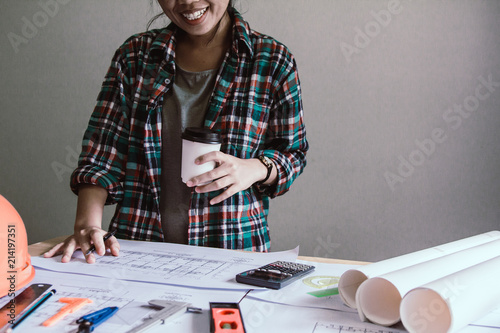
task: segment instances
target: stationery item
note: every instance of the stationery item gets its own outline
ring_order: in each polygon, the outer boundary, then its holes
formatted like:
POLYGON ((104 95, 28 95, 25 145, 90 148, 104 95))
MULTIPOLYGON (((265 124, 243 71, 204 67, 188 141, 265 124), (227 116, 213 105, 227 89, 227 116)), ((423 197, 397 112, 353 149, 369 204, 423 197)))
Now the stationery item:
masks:
POLYGON ((75 323, 80 324, 77 333, 88 333, 92 332, 96 327, 108 319, 112 316, 118 311, 118 307, 108 307, 97 311, 81 317, 75 323))
MULTIPOLYGON (((116 231, 116 229, 112 231, 105 234, 103 238, 103 240, 104 242, 108 240, 111 237, 115 235, 116 231)), ((85 253, 85 256, 87 256, 91 253, 92 253, 96 250, 95 245, 92 245, 89 250, 85 253)))
POLYGON ((148 318, 146 318, 142 324, 127 332, 130 333, 138 333, 143 332, 152 327, 159 324, 163 324, 172 320, 180 316, 186 312, 190 306, 190 303, 161 300, 151 300, 147 303, 153 307, 161 309, 155 313, 148 318))
POLYGON ((91 299, 85 298, 64 298, 60 298, 58 302, 67 303, 67 305, 61 308, 59 312, 41 324, 44 326, 51 326, 55 324, 60 320, 70 313, 74 313, 87 304, 93 303, 91 299))
POLYGON ((240 311, 239 304, 237 303, 218 303, 210 302, 210 312, 211 316, 210 325, 210 333, 246 333, 245 329, 240 311))
POLYGON ((311 265, 285 261, 277 261, 261 267, 243 272, 236 275, 236 281, 242 283, 258 286, 274 289, 279 289, 291 283, 301 277, 313 271, 315 267, 311 265))
MULTIPOLYGON (((302 260, 298 259, 296 262, 310 265, 314 265, 315 268, 313 272, 301 278, 290 286, 277 290, 268 289, 266 292, 260 289, 253 290, 248 294, 247 298, 249 297, 267 302, 277 303, 302 307, 307 307, 331 309, 358 314, 356 310, 345 306, 340 297, 334 295, 340 276, 346 271, 360 266, 332 263, 317 262, 302 260)), ((246 320, 246 329, 250 329, 248 320, 246 320)), ((211 300, 215 302, 220 300, 211 300)))
POLYGON ((52 289, 50 292, 41 297, 39 301, 38 301, 21 316, 10 328, 8 328, 6 332, 9 333, 25 320, 26 318, 38 308, 51 297, 56 293, 56 289, 52 289))
MULTIPOLYGON (((26 312, 39 301, 42 296, 51 286, 51 284, 45 284, 39 283, 37 284, 33 284, 29 286, 15 297, 10 299, 8 303, 3 306, 0 310, 0 331, 8 325, 13 325, 17 323, 23 315, 26 312)), ((8 297, 15 296, 13 291, 11 296, 9 293, 8 297)))
MULTIPOLYGON (((356 302, 361 320, 368 320, 376 324, 387 326, 392 325, 400 321, 400 307, 403 296, 412 289, 420 287, 426 284, 471 267, 499 256, 500 252, 500 239, 464 250, 402 269, 369 279, 362 283, 357 292, 356 297, 356 302)), ((448 283, 455 283, 452 279, 448 283)))
POLYGON ((493 231, 481 234, 430 248, 410 253, 400 256, 388 259, 347 271, 341 276, 339 283, 339 294, 346 305, 352 308, 356 309, 356 294, 359 287, 365 280, 427 261, 492 241, 500 238, 500 231, 493 231))

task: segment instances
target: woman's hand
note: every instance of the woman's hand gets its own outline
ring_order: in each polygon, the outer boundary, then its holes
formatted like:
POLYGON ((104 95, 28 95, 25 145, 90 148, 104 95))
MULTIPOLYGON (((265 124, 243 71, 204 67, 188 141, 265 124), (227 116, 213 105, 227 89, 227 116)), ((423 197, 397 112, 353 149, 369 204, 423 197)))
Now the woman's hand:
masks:
MULTIPOLYGON (((205 193, 226 188, 224 192, 211 200, 210 204, 214 205, 230 197, 236 193, 248 188, 258 181, 265 179, 267 173, 267 169, 257 158, 247 159, 241 159, 218 151, 214 151, 201 156, 195 160, 195 164, 201 164, 212 161, 216 163, 216 168, 204 174, 194 177, 186 183, 188 187, 196 187, 196 192, 201 193, 205 193), (198 185, 209 182, 207 185, 198 185)), ((265 184, 271 184, 276 180, 277 176, 276 166, 274 167, 269 178, 265 184)))
POLYGON ((107 232, 97 227, 92 227, 90 228, 82 229, 74 232, 76 233, 69 237, 63 242, 56 245, 44 254, 45 259, 57 255, 62 254, 61 262, 65 263, 70 261, 73 254, 76 250, 81 249, 85 256, 87 263, 95 263, 95 257, 93 253, 86 254, 93 244, 95 247, 95 253, 101 256, 105 254, 107 249, 110 249, 112 255, 117 256, 119 255, 120 246, 117 240, 114 236, 110 237, 106 242, 103 241, 103 237, 107 232))
POLYGON ((95 263, 95 257, 93 253, 86 254, 93 244, 95 247, 95 252, 99 255, 103 256, 108 248, 114 256, 118 256, 120 247, 118 242, 114 236, 109 238, 105 243, 102 237, 107 233, 101 227, 103 208, 108 194, 106 189, 93 185, 81 184, 78 189, 78 200, 75 224, 74 229, 74 234, 61 243, 57 245, 43 255, 47 258, 57 255, 62 254, 61 262, 65 263, 70 261, 73 254, 76 250, 81 249, 85 256, 87 263, 95 263))

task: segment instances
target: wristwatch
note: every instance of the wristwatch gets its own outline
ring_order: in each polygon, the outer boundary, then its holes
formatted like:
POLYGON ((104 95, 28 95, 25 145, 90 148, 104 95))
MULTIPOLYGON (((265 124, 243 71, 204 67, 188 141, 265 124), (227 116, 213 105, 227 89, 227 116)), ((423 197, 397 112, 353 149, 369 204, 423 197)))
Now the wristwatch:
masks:
POLYGON ((265 183, 269 178, 271 174, 273 166, 273 163, 270 158, 267 157, 263 155, 262 155, 258 157, 258 158, 267 169, 267 174, 265 178, 257 183, 258 185, 265 183))

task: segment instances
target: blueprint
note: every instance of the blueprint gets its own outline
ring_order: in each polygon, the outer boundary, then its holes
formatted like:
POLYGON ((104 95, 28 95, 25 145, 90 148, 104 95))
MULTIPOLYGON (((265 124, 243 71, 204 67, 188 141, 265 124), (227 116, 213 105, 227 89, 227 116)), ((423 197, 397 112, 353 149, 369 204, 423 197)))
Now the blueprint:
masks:
POLYGON ((230 251, 221 249, 174 244, 120 240, 120 254, 116 257, 108 253, 103 257, 96 256, 96 263, 87 265, 81 251, 75 252, 73 259, 68 263, 60 263, 60 256, 52 258, 32 257, 32 264, 36 267, 54 271, 93 275, 105 277, 117 280, 127 280, 216 289, 248 289, 247 285, 238 284, 235 280, 235 275, 241 272, 264 265, 277 260, 295 261, 298 254, 298 248, 289 251, 266 253, 261 253, 238 251, 230 251))

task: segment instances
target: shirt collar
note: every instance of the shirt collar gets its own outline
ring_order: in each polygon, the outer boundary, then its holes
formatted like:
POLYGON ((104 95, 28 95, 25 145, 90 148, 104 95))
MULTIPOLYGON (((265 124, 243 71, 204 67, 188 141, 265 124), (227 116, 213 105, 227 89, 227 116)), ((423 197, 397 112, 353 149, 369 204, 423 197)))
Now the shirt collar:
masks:
MULTIPOLYGON (((250 39, 251 31, 250 27, 237 10, 232 7, 229 12, 233 21, 233 38, 232 47, 236 54, 248 53, 251 58, 253 53, 251 38, 250 39)), ((173 61, 175 53, 175 37, 178 27, 172 23, 165 28, 157 30, 158 34, 154 38, 154 40, 151 46, 150 53, 153 54, 157 52, 162 52, 164 55, 167 62, 173 61)))
POLYGON ((253 54, 252 42, 250 37, 251 31, 249 24, 245 21, 241 15, 235 8, 230 9, 230 14, 233 20, 233 48, 235 48, 236 54, 245 53, 246 50, 251 58, 253 54))

